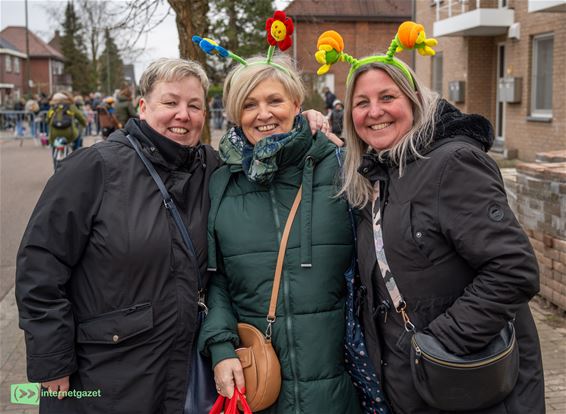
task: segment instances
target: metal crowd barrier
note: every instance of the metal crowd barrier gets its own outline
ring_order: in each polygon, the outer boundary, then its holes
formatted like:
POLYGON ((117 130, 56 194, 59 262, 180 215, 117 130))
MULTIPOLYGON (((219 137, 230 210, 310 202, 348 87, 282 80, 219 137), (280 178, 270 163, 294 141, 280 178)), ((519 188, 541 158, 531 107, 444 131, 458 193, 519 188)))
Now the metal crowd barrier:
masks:
POLYGON ((4 140, 7 139, 38 139, 42 133, 48 135, 47 111, 41 111, 37 113, 23 111, 7 110, 0 110, 0 138, 4 140))

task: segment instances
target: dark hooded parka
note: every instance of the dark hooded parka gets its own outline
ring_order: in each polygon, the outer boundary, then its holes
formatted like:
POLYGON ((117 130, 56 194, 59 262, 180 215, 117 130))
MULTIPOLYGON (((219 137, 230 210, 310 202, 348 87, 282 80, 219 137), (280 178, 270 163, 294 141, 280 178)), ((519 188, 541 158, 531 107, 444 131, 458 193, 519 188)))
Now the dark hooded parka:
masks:
POLYGON ((100 397, 66 398, 60 401, 52 397, 41 397, 40 413, 96 413, 182 413, 186 394, 189 359, 195 338, 197 310, 197 265, 202 275, 206 276, 206 224, 209 207, 208 184, 210 176, 219 164, 217 154, 208 146, 184 147, 158 134, 142 121, 130 119, 125 129, 115 132, 108 140, 73 153, 49 180, 33 212, 18 253, 16 291, 21 327, 25 332, 29 381, 43 382, 70 375, 70 389, 100 391, 100 397), (127 132, 138 139, 144 153, 154 166, 174 200, 191 234, 198 256, 196 260, 189 254, 153 180, 126 137, 127 132))
MULTIPOLYGON (((440 101, 433 143, 421 152, 425 157, 408 160, 404 175, 400 178, 398 167, 378 160, 372 155, 366 156, 359 171, 371 181, 380 180, 383 240, 387 260, 398 287, 406 302, 409 316, 418 329, 434 335, 451 353, 464 354, 479 351, 502 329, 506 322, 514 318, 520 357, 519 379, 512 393, 500 404, 479 412, 486 414, 544 414, 544 389, 542 363, 538 336, 528 303, 539 289, 538 266, 529 241, 509 207, 502 178, 496 164, 486 153, 493 141, 493 131, 488 121, 479 115, 465 115, 445 101, 440 101)), ((361 213, 361 220, 358 230, 358 253, 362 282, 367 288, 362 315, 369 353, 383 381, 385 392, 394 412, 398 414, 440 414, 439 410, 429 407, 419 396, 412 383, 410 361, 410 334, 405 333, 401 316, 395 312, 376 261, 371 215, 371 202, 361 213)))

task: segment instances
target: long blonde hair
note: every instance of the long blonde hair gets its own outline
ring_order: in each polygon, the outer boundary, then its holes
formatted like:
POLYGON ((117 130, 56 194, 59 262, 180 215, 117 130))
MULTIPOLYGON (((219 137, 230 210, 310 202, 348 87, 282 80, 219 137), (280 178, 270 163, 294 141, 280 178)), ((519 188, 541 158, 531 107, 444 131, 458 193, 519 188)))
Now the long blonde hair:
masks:
POLYGON ((411 102, 413 114, 413 126, 393 147, 378 152, 379 160, 387 159, 399 167, 399 176, 403 175, 407 157, 411 155, 423 158, 418 152, 418 148, 423 148, 430 143, 434 133, 435 115, 439 97, 436 93, 427 88, 417 79, 412 71, 408 68, 414 80, 415 87, 414 89, 402 72, 395 66, 379 62, 374 62, 360 67, 352 76, 346 90, 344 128, 347 146, 347 150, 342 175, 342 184, 338 195, 345 195, 351 205, 362 209, 371 198, 372 190, 371 183, 358 172, 364 154, 368 152, 369 147, 358 135, 355 130, 352 117, 353 97, 356 82, 360 75, 371 70, 384 70, 411 102))

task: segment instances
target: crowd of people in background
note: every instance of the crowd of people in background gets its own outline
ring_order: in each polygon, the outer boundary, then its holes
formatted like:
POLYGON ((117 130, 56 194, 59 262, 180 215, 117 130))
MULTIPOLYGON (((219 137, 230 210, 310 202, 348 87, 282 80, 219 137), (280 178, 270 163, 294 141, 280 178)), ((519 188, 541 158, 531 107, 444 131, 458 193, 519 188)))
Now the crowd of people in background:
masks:
MULTIPOLYGON (((23 98, 7 105, 0 110, 7 111, 8 115, 0 118, 0 129, 13 129, 16 136, 21 137, 26 136, 41 139, 42 144, 47 145, 53 141, 50 137, 50 121, 48 117, 49 111, 55 107, 62 98, 69 104, 73 104, 81 114, 80 118, 76 117, 73 127, 77 130, 73 139, 73 149, 81 148, 84 136, 94 136, 104 140, 117 129, 124 127, 129 118, 138 117, 139 107, 139 96, 134 96, 131 86, 127 86, 116 91, 113 96, 105 96, 100 92, 93 92, 87 95, 74 95, 68 92, 57 92, 48 97, 45 93, 37 94, 27 100, 23 98), (85 118, 85 125, 79 120, 85 118)), ((327 117, 330 123, 331 131, 339 137, 342 136, 344 105, 328 87, 324 87, 321 92, 327 117)), ((234 125, 227 121, 221 94, 214 94, 207 103, 214 129, 218 130, 227 129, 234 125)))
POLYGON ((22 98, 8 104, 0 109, 6 113, 0 119, 0 128, 4 130, 13 130, 15 135, 19 137, 29 136, 40 139, 42 144, 46 145, 53 141, 52 133, 54 129, 60 134, 64 130, 63 135, 68 136, 73 143, 73 149, 81 148, 84 136, 99 136, 104 139, 117 129, 123 127, 129 118, 137 117, 139 97, 134 97, 131 87, 127 86, 110 96, 105 96, 100 92, 93 92, 87 95, 74 94, 67 92, 57 92, 49 96, 43 93, 34 95, 27 100, 22 98), (53 119, 50 114, 55 116, 57 107, 65 110, 73 120, 72 125, 64 128, 53 128, 53 119))

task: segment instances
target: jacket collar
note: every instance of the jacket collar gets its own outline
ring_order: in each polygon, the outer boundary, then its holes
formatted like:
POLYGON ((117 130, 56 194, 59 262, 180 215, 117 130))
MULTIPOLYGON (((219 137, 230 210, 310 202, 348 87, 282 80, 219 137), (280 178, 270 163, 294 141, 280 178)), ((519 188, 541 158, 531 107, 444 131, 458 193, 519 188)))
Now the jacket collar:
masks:
MULTIPOLYGON (((169 170, 177 170, 191 172, 198 166, 204 162, 204 148, 200 143, 195 147, 190 147, 181 145, 163 136, 150 127, 146 122, 132 117, 126 124, 124 133, 129 134, 137 138, 141 145, 141 149, 144 154, 153 164, 161 166, 169 170)), ((124 134, 114 134, 109 139, 109 141, 116 141, 132 147, 124 134)))
MULTIPOLYGON (((436 149, 448 143, 457 141, 469 143, 477 147, 486 152, 490 149, 494 141, 494 133, 491 124, 487 119, 480 115, 463 113, 444 99, 441 99, 438 104, 436 115, 435 130, 434 135, 428 144, 422 148, 418 148, 418 152, 421 156, 425 156, 436 149)), ((386 157, 380 160, 378 155, 375 151, 371 151, 364 155, 360 166, 358 172, 372 182, 379 180, 387 180, 389 177, 389 169, 397 167, 386 157)), ((420 158, 412 154, 407 156, 406 162, 409 164, 420 158)))

